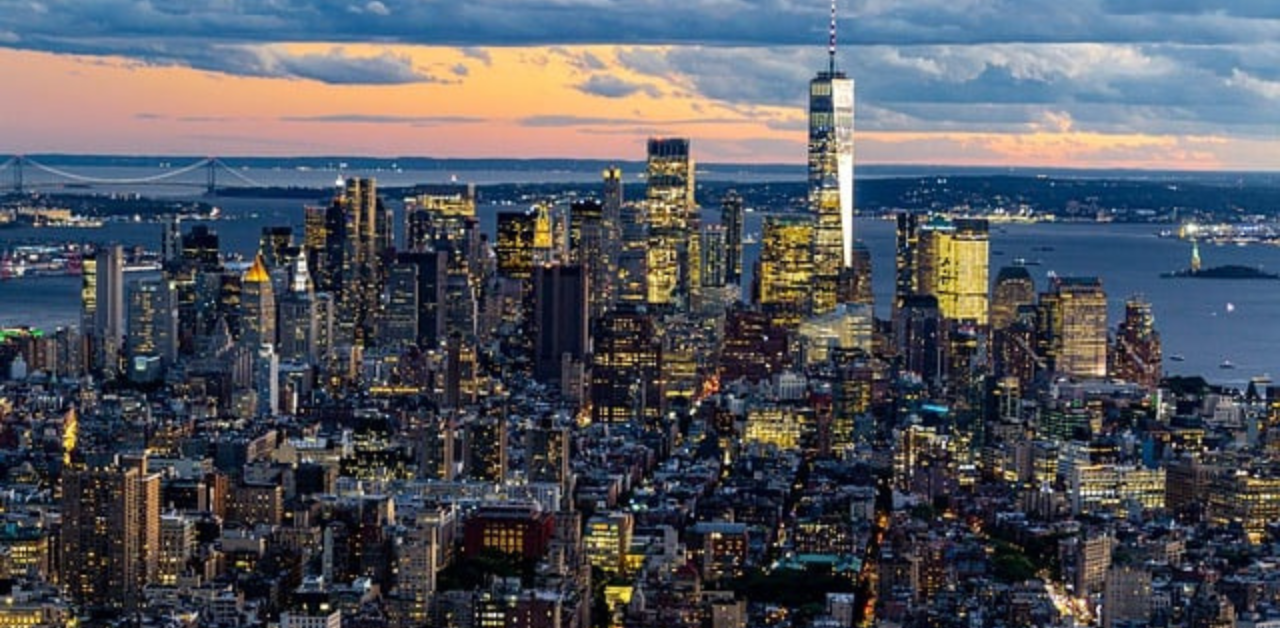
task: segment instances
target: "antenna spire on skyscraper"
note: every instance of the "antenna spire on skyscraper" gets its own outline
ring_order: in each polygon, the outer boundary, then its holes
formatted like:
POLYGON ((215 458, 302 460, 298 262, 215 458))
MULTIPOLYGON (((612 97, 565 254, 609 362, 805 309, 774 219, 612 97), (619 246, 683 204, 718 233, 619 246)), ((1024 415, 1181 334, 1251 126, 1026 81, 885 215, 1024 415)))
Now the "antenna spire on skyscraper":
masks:
POLYGON ((834 75, 836 67, 837 26, 837 0, 832 0, 831 5, 828 52, 829 54, 829 72, 834 75))

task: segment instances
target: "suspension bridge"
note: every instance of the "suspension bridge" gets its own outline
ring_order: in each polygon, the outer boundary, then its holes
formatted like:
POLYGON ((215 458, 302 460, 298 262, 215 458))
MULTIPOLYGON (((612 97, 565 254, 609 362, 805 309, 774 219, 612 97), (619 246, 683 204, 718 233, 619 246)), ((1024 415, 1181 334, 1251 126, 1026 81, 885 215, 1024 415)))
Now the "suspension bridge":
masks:
POLYGON ((99 166, 52 166, 23 155, 15 155, 0 163, 0 178, 9 173, 7 184, 0 184, 0 192, 13 192, 18 193, 79 188, 142 186, 203 188, 206 195, 216 196, 220 187, 268 187, 215 157, 207 157, 185 165, 173 167, 163 163, 154 167, 105 165, 99 166), (104 173, 127 172, 129 176, 104 176, 104 173), (148 170, 159 170, 153 173, 148 170))

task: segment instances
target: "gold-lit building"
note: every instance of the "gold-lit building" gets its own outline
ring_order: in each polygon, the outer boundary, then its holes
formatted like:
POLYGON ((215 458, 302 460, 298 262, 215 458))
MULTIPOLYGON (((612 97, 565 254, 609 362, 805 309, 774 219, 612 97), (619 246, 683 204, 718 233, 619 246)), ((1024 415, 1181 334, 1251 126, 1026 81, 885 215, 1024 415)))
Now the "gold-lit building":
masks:
POLYGON ((689 140, 682 138, 649 139, 648 146, 647 181, 645 207, 648 226, 648 248, 646 254, 647 304, 658 307, 670 307, 687 301, 689 289, 700 282, 697 265, 689 262, 700 258, 697 243, 698 216, 694 195, 695 183, 694 164, 689 151, 689 140))
POLYGON ((455 245, 466 241, 470 224, 476 220, 476 197, 474 185, 449 185, 431 187, 424 192, 405 199, 404 203, 406 244, 406 250, 417 252, 440 250, 451 250, 455 245))
POLYGON ((969 321, 985 327, 989 321, 988 279, 989 251, 988 225, 984 219, 950 219, 935 217, 919 228, 916 258, 917 284, 918 293, 936 296, 941 316, 945 319, 955 321, 969 321))
POLYGON ((813 429, 813 414, 794 407, 784 406, 762 406, 749 409, 746 414, 745 441, 773 445, 780 449, 796 449, 800 447, 808 431, 813 429))
POLYGON ((242 335, 243 343, 253 351, 263 344, 276 344, 276 303, 272 281, 267 269, 262 253, 258 253, 252 266, 243 276, 241 281, 242 335))
POLYGON ((992 293, 990 311, 990 325, 992 330, 1003 330, 1015 323, 1019 307, 1035 305, 1036 299, 1036 289, 1034 280, 1025 266, 1005 266, 999 270, 992 293))
POLYGON ((608 574, 616 574, 625 573, 625 558, 630 547, 634 524, 634 518, 627 512, 617 512, 593 516, 589 520, 583 537, 585 553, 591 565, 599 568, 608 574))
POLYGON ((534 262, 536 212, 502 212, 497 215, 497 241, 495 246, 498 273, 503 276, 523 280, 531 279, 534 262))
POLYGON ((1054 277, 1049 292, 1041 294, 1038 321, 1042 356, 1047 359, 1053 371, 1075 378, 1102 378, 1106 376, 1108 363, 1107 304, 1101 281, 1095 277, 1054 277))
POLYGON ((814 258, 812 251, 814 232, 814 222, 806 217, 790 216, 767 216, 763 226, 763 236, 757 280, 759 284, 759 302, 774 324, 794 328, 809 311, 813 289, 814 258))
POLYGON ((1268 537, 1267 528, 1270 523, 1280 520, 1280 478, 1237 469, 1223 472, 1211 483, 1208 504, 1209 523, 1221 528, 1236 522, 1243 527, 1246 536, 1250 542, 1256 544, 1264 542, 1268 537))

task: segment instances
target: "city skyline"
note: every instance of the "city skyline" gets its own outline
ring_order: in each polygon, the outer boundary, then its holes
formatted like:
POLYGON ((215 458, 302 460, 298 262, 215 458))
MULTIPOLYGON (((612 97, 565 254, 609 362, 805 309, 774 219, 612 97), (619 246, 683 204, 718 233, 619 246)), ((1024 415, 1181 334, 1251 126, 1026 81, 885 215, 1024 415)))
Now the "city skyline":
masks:
MULTIPOLYGON (((348 4, 191 2, 180 8, 102 0, 95 2, 42 1, 18 3, 0 15, 0 65, 19 97, 0 106, 0 127, 11 153, 57 152, 480 157, 625 157, 650 135, 691 137, 703 162, 801 163, 805 158, 805 79, 825 66, 826 3, 750 3, 727 10, 720 3, 490 2, 459 4, 376 1, 348 4)), ((1255 170, 1280 168, 1276 138, 1280 10, 1260 3, 1188 2, 1166 7, 1143 2, 1017 3, 1017 15, 1036 19, 1008 20, 1014 3, 870 2, 840 2, 840 68, 858 81, 859 163, 1255 170)))

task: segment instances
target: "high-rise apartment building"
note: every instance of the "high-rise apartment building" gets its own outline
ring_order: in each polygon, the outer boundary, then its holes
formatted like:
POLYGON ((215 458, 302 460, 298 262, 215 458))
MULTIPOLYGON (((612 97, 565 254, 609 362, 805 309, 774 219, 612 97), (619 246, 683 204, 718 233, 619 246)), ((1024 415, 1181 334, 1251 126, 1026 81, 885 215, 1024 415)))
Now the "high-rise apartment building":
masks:
POLYGON ((95 461, 88 465, 77 463, 64 471, 62 482, 61 580, 75 602, 89 609, 133 610, 143 603, 143 587, 156 580, 159 574, 160 516, 160 476, 148 472, 145 458, 122 457, 116 460, 95 461))

